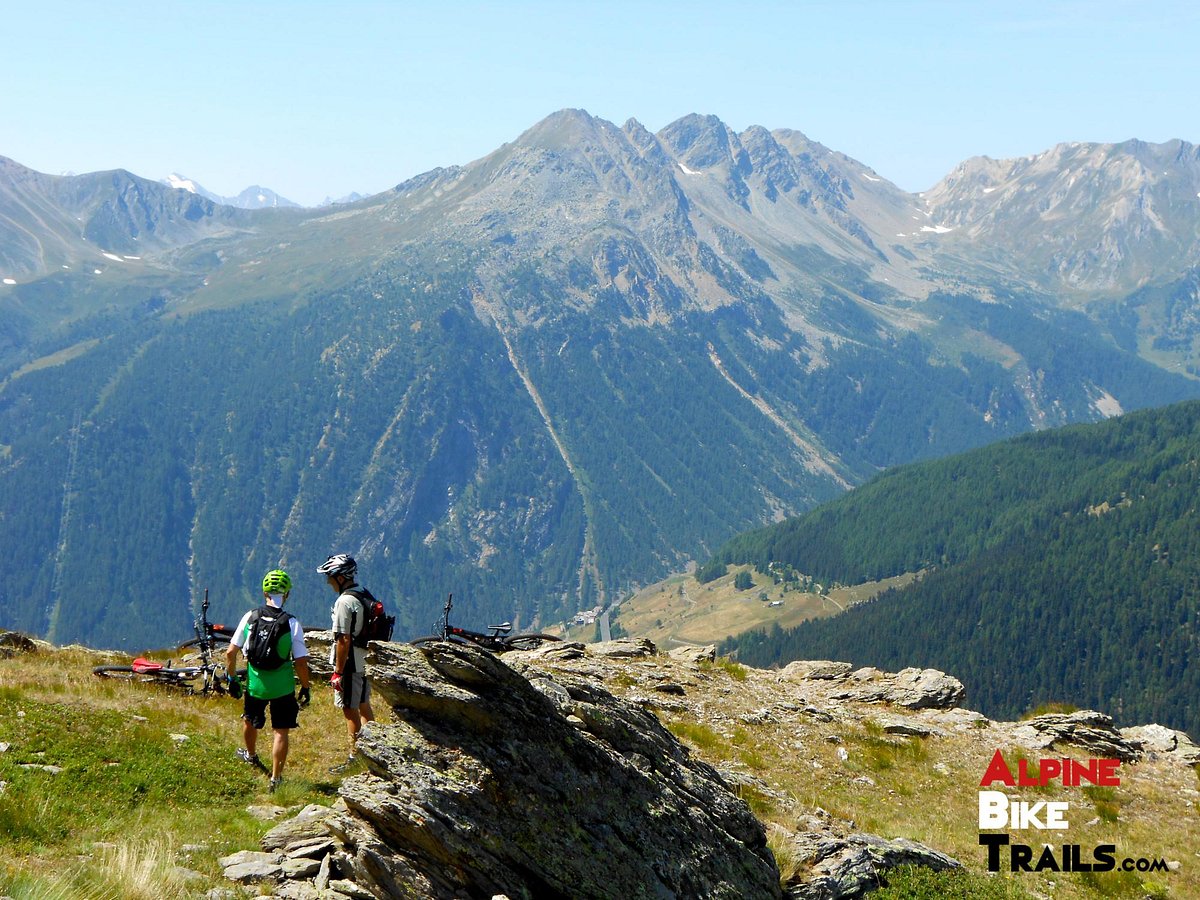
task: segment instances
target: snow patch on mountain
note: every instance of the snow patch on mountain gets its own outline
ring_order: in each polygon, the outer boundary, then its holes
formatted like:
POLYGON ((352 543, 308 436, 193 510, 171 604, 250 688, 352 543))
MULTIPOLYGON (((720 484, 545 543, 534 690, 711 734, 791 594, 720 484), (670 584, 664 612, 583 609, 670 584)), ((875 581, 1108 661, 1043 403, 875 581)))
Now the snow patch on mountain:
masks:
POLYGON ((168 185, 173 188, 185 190, 194 194, 201 194, 201 190, 195 182, 176 173, 172 173, 164 180, 168 185))

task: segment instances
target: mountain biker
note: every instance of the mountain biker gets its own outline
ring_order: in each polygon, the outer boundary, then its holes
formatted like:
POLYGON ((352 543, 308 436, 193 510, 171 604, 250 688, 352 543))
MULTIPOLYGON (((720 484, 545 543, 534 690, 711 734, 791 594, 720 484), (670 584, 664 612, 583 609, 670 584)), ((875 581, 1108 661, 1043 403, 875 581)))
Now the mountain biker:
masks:
POLYGON ((375 717, 370 703, 371 687, 366 674, 366 649, 355 645, 354 638, 361 631, 365 621, 365 614, 358 595, 354 591, 359 587, 356 581, 357 563, 348 554, 337 554, 330 557, 317 569, 337 595, 332 612, 332 629, 334 636, 330 656, 334 671, 331 681, 334 691, 335 706, 342 710, 347 726, 350 750, 347 761, 330 769, 335 773, 344 771, 356 762, 355 742, 364 722, 373 721, 375 717))
MULTIPOLYGON (((298 710, 307 707, 311 699, 308 654, 301 625, 296 617, 285 614, 287 629, 278 636, 275 651, 284 662, 276 668, 260 668, 248 659, 248 685, 244 697, 243 730, 244 747, 238 750, 238 758, 265 770, 256 752, 258 731, 264 727, 268 705, 274 734, 269 789, 272 794, 279 785, 289 749, 289 731, 298 726, 298 710), (301 685, 298 697, 293 693, 296 676, 301 685)), ((270 619, 281 610, 290 593, 292 582, 286 571, 276 569, 267 573, 262 584, 265 605, 244 615, 235 629, 226 654, 226 666, 232 691, 237 691, 234 674, 239 650, 247 650, 252 626, 266 616, 270 619)))

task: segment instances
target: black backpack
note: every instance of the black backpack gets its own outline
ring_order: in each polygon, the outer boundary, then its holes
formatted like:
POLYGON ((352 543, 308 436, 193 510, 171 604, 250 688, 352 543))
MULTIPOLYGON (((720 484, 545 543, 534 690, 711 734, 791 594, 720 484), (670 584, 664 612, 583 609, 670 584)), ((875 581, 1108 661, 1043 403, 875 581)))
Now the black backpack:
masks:
POLYGON ((279 642, 283 635, 290 631, 291 614, 271 606, 265 606, 252 613, 248 622, 249 631, 244 648, 245 655, 250 665, 256 669, 266 671, 276 670, 285 664, 291 655, 281 656, 278 651, 279 642))
POLYGON ((365 587, 355 587, 346 592, 358 598, 364 618, 363 627, 353 639, 353 645, 365 649, 369 641, 387 641, 391 639, 396 616, 387 616, 383 603, 375 598, 365 587))

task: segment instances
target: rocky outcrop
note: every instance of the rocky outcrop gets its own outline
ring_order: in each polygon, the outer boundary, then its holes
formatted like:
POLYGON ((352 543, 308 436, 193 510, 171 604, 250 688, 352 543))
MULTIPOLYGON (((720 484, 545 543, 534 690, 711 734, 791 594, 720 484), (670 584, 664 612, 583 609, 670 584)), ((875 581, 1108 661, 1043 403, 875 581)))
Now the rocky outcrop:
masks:
POLYGON ((890 840, 868 833, 843 833, 828 820, 810 816, 805 828, 790 836, 786 847, 796 861, 802 873, 789 880, 784 890, 787 900, 857 900, 885 883, 887 870, 901 866, 924 866, 935 870, 956 869, 963 867, 957 860, 914 841, 903 839, 890 840))
POLYGON ((790 664, 781 671, 780 678, 785 680, 824 682, 829 683, 824 692, 827 699, 840 702, 877 703, 893 704, 908 709, 950 709, 961 704, 965 692, 962 683, 955 678, 937 670, 908 668, 898 673, 886 673, 874 668, 853 669, 849 663, 825 661, 799 661, 790 664))
POLYGON ((337 878, 380 897, 639 898, 779 898, 779 874, 762 825, 713 768, 695 758, 648 711, 616 698, 584 675, 540 669, 532 654, 522 675, 485 650, 448 644, 422 649, 396 643, 376 645, 372 684, 397 715, 393 724, 368 726, 359 738, 359 751, 370 772, 347 780, 340 789, 344 809, 275 828, 263 843, 274 865, 301 847, 323 847, 329 888, 337 878))
POLYGON ((1150 757, 1160 757, 1185 765, 1200 765, 1200 748, 1184 733, 1156 725, 1149 725, 1117 729, 1111 716, 1092 710, 1083 710, 1065 714, 1046 714, 1006 726, 1015 741, 1030 749, 1047 750, 1062 745, 1077 747, 1094 756, 1134 762, 1150 757))
POLYGON ((34 640, 26 635, 19 632, 6 631, 0 630, 0 658, 8 658, 20 653, 26 653, 37 652, 38 647, 34 640))

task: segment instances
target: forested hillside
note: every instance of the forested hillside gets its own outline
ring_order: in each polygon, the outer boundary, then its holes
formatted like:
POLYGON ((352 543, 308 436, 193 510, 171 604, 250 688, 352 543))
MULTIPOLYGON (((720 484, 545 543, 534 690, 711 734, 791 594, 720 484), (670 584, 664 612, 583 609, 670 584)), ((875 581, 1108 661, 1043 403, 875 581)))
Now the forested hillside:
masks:
POLYGON ((945 460, 896 468, 858 489, 797 519, 740 536, 718 551, 704 571, 722 571, 726 563, 786 563, 825 582, 854 582, 923 570, 925 575, 910 587, 892 591, 832 619, 808 622, 793 629, 749 633, 728 641, 724 649, 757 666, 805 658, 842 659, 871 666, 929 666, 960 673, 972 705, 993 716, 1012 717, 1048 701, 1110 710, 1125 722, 1156 721, 1200 735, 1200 667, 1196 666, 1200 620, 1200 402, 1129 414, 1107 422, 1028 435, 945 460))
MULTIPOLYGON (((0 277, 0 544, 18 563, 0 583, 0 624, 66 642, 157 648, 181 638, 206 588, 217 620, 231 618, 255 600, 262 572, 283 564, 298 580, 291 607, 308 622, 326 617, 330 597, 312 568, 334 550, 354 553, 369 587, 396 605, 400 637, 427 631, 451 590, 465 624, 505 618, 536 627, 615 600, 703 557, 741 531, 801 513, 894 465, 945 456, 1025 432, 1200 397, 1200 382, 1184 376, 1196 338, 1181 267, 1192 264, 1194 219, 1182 216, 1173 242, 1128 245, 1159 280, 1138 296, 1082 294, 1026 269, 990 210, 990 245, 969 238, 976 179, 941 194, 938 208, 794 131, 732 130, 714 116, 688 115, 653 135, 633 119, 619 127, 578 110, 561 110, 478 161, 428 172, 371 198, 329 210, 232 210, 123 172, 56 177, 0 162, 0 277), (1170 311, 1170 348, 1157 347, 1161 314, 1170 311), (940 207, 964 226, 939 225, 940 207)), ((1095 189, 1075 210, 1082 236, 1092 209, 1122 197, 1101 174, 1130 157, 1121 148, 1095 157, 1095 189)), ((1191 156, 1174 161, 1155 151, 1171 192, 1192 184, 1191 156)), ((1124 264, 1105 267, 1106 284, 1125 284, 1124 264)), ((1090 238, 1067 249, 1090 259, 1090 238)))

